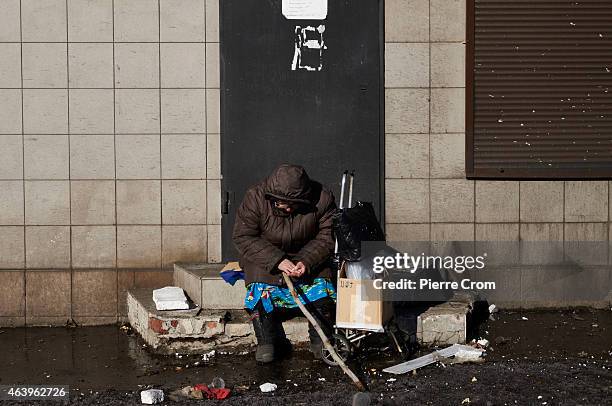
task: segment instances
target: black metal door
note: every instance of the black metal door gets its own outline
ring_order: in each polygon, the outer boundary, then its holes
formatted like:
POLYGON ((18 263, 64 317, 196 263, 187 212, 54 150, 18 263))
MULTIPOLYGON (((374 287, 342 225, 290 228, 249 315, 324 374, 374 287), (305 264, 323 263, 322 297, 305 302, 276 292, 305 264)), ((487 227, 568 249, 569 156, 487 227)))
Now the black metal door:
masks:
POLYGON ((282 0, 221 0, 221 138, 223 205, 222 229, 223 259, 237 258, 231 238, 235 211, 248 187, 268 175, 278 164, 286 162, 303 165, 311 177, 330 187, 339 201, 339 180, 343 169, 356 169, 355 198, 373 203, 379 217, 383 222, 382 121, 383 117, 382 60, 382 0, 329 0, 326 20, 290 20, 282 15, 282 0))

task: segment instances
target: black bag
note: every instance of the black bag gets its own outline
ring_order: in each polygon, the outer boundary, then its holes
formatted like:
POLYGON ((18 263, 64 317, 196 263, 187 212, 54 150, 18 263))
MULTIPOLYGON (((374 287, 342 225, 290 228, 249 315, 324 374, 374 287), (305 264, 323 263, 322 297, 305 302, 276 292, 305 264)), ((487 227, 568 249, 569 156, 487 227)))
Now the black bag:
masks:
POLYGON ((362 202, 358 201, 354 207, 350 208, 340 209, 334 214, 333 221, 334 232, 338 245, 338 255, 342 260, 351 261, 359 261, 362 257, 361 241, 385 241, 385 237, 381 227, 376 217, 372 204, 368 202, 362 202))

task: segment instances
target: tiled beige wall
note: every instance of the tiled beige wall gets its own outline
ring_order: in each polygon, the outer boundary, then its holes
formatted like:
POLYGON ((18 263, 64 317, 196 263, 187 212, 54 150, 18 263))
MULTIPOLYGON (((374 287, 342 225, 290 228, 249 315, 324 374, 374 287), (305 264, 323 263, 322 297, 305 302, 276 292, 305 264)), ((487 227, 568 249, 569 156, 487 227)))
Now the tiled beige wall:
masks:
POLYGON ((389 240, 534 240, 608 240, 612 208, 609 204, 612 191, 606 181, 557 181, 553 182, 475 181, 465 179, 465 101, 465 0, 385 0, 385 83, 386 207, 387 235, 389 240))
MULTIPOLYGON (((63 323, 69 316, 81 323, 105 323, 125 313, 124 294, 130 286, 157 286, 172 282, 170 272, 161 272, 177 260, 220 261, 219 41, 217 0, 1 0, 0 9, 0 325, 31 323, 63 323)), ((385 0, 385 83, 386 207, 387 231, 389 240, 554 239, 608 240, 611 190, 607 182, 503 182, 467 181, 464 175, 464 108, 465 0, 385 0)))
POLYGON ((212 0, 1 0, 0 5, 0 293, 0 315, 8 321, 25 317, 30 321, 60 321, 68 315, 86 317, 114 317, 122 312, 122 292, 127 285, 156 285, 168 283, 167 271, 175 261, 220 261, 219 70, 218 4, 212 0), (117 271, 117 268, 143 269, 139 272, 117 271))

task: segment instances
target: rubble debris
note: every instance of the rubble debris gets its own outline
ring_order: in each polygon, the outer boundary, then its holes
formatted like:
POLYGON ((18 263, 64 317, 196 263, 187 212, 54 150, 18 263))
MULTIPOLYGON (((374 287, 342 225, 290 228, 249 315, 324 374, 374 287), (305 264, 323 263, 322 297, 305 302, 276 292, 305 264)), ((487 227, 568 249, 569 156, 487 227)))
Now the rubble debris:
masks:
POLYGON ((157 310, 185 310, 189 309, 189 304, 182 287, 167 286, 163 288, 153 290, 153 300, 155 303, 157 310))
POLYGON ((210 385, 211 388, 220 389, 224 389, 225 387, 225 381, 220 377, 214 377, 210 385))
POLYGON ((187 386, 172 392, 167 397, 174 401, 180 401, 186 399, 195 399, 199 400, 204 399, 213 399, 222 400, 230 396, 230 390, 226 388, 215 388, 202 384, 197 384, 193 386, 187 386))
POLYGON ((277 385, 272 383, 264 383, 259 386, 261 392, 266 393, 272 392, 276 390, 277 389, 277 385))
POLYGON ((477 344, 483 348, 484 348, 488 347, 490 343, 489 340, 485 339, 480 339, 476 341, 477 344))
POLYGON ((491 304, 488 309, 490 314, 493 314, 499 311, 499 310, 495 304, 491 304))
POLYGON ((230 390, 226 388, 211 388, 206 385, 202 384, 196 384, 193 388, 193 392, 200 392, 201 398, 214 399, 221 400, 226 398, 230 395, 230 390))
POLYGON ((522 315, 521 320, 525 321, 529 320, 527 317, 523 316, 522 315))
POLYGON ((484 358, 482 357, 484 350, 475 348, 469 349, 460 349, 455 355, 451 362, 452 363, 479 363, 484 362, 484 358))
POLYGON ((193 391, 193 387, 191 386, 187 386, 180 389, 175 390, 171 392, 168 394, 168 398, 176 402, 178 402, 184 399, 186 399, 190 398, 191 392, 193 391))
POLYGON ((212 350, 207 353, 203 354, 202 355, 202 361, 204 362, 208 362, 216 355, 216 351, 214 350, 212 350))
POLYGON ((134 333, 134 331, 132 327, 129 323, 125 323, 120 326, 120 330, 124 332, 127 335, 133 335, 134 333))
POLYGON ((159 389, 147 389, 149 390, 144 390, 140 392, 141 400, 141 404, 155 404, 160 403, 164 401, 164 394, 163 390, 159 389))
POLYGON ((78 324, 72 319, 68 319, 66 322, 65 327, 70 328, 74 328, 78 327, 78 324))
POLYGON ((472 362, 477 358, 476 355, 480 358, 484 352, 484 350, 474 348, 470 346, 458 344, 454 344, 451 346, 443 349, 412 360, 383 369, 383 372, 395 374, 403 374, 447 358, 454 356, 456 359, 459 352, 461 356, 457 361, 466 362, 472 362))

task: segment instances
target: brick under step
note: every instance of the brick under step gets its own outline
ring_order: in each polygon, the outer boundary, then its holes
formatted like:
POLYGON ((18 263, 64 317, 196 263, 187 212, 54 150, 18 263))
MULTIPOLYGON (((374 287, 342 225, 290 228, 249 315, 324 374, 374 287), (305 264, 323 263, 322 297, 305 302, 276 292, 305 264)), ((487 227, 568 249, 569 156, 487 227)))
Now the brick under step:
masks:
MULTIPOLYGON (((201 353, 214 349, 230 349, 234 350, 248 348, 255 344, 255 337, 248 316, 244 310, 228 309, 203 309, 199 307, 190 310, 176 311, 158 311, 152 299, 152 288, 130 289, 127 294, 128 319, 132 327, 138 332, 153 351, 162 354, 187 353, 201 353)), ((307 321, 301 317, 284 323, 284 327, 288 337, 295 344, 308 342, 307 321)))

